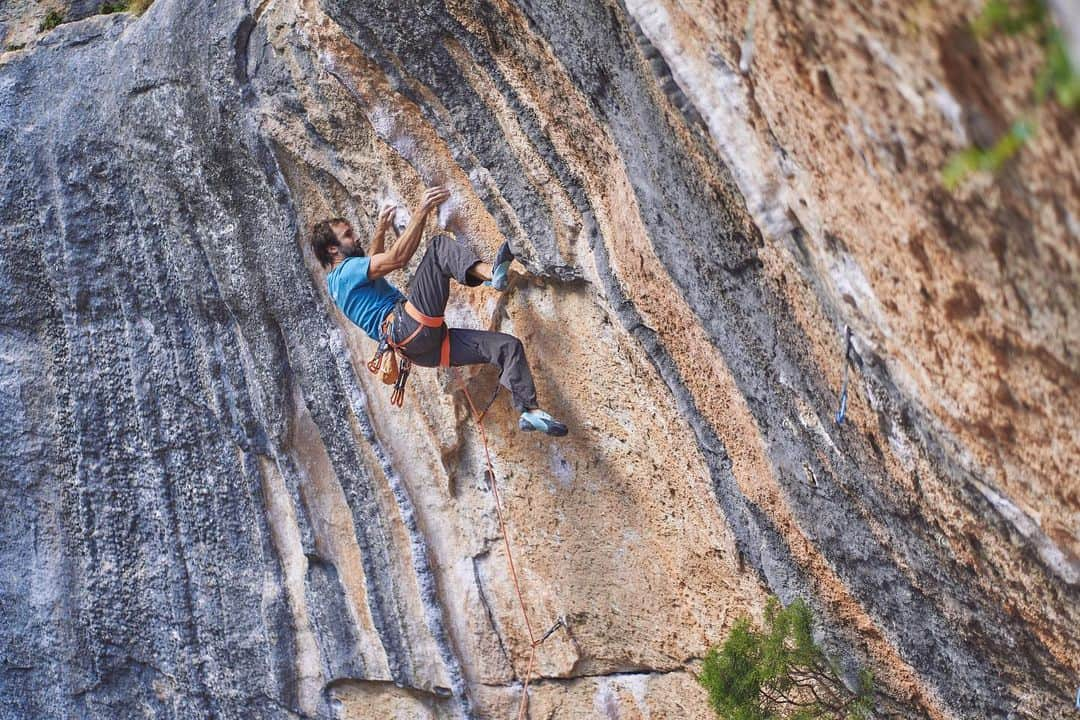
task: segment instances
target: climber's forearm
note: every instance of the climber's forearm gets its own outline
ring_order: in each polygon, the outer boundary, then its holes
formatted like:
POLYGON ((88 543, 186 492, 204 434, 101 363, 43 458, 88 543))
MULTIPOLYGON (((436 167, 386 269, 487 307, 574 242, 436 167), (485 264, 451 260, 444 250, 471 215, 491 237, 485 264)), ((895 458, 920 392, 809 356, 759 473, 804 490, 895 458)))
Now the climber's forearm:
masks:
POLYGON ((386 230, 381 228, 377 228, 370 242, 368 250, 368 255, 371 256, 384 252, 386 230))
POLYGON ((398 238, 387 254, 391 264, 398 269, 405 267, 416 251, 422 238, 427 218, 433 208, 425 203, 421 205, 413 214, 408 225, 398 238))
POLYGON ((379 212, 368 250, 368 255, 372 257, 380 255, 384 252, 386 235, 387 231, 393 228, 393 224, 397 209, 395 205, 390 204, 384 206, 379 212))

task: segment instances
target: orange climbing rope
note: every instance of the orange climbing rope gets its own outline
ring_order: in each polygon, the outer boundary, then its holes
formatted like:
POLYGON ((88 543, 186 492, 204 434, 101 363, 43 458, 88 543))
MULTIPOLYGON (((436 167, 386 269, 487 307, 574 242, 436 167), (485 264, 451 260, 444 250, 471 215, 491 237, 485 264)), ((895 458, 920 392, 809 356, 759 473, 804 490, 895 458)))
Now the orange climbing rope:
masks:
POLYGON ((519 605, 528 633, 530 644, 530 649, 517 716, 517 720, 524 720, 527 707, 528 689, 535 659, 536 649, 542 643, 559 627, 564 625, 562 618, 540 639, 536 639, 526 608, 515 565, 500 500, 487 437, 483 422, 487 409, 482 413, 478 412, 465 382, 461 379, 461 386, 468 403, 474 421, 479 429, 484 448, 488 476, 495 504, 496 511, 512 578, 519 605))

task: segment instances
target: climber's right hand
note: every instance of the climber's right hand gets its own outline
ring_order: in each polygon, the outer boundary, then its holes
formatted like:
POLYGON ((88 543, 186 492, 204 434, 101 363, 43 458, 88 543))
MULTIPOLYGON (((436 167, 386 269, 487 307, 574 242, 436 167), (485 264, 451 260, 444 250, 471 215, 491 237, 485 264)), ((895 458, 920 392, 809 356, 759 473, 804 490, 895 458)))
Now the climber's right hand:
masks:
POLYGON ((444 186, 434 186, 427 189, 424 194, 421 205, 421 210, 426 212, 436 208, 450 196, 450 192, 444 186))

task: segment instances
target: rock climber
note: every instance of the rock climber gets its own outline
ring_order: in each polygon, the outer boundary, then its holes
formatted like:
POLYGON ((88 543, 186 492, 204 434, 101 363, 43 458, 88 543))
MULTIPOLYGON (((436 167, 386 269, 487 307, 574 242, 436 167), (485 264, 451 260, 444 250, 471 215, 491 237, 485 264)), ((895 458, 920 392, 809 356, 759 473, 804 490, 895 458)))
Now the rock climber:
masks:
POLYGON ((388 342, 416 365, 426 367, 488 363, 499 367, 501 384, 510 390, 515 408, 520 412, 519 429, 526 431, 538 431, 554 436, 566 436, 568 427, 538 407, 533 379, 520 339, 505 333, 447 327, 442 319, 449 296, 451 278, 466 286, 488 285, 501 292, 507 290, 509 267, 514 258, 508 242, 502 243, 492 264, 482 261, 476 252, 446 233, 434 235, 412 279, 408 298, 385 279, 388 273, 405 267, 418 249, 429 214, 449 197, 449 191, 439 185, 425 190, 421 203, 389 250, 384 249, 387 231, 392 228, 397 208, 389 205, 381 210, 366 254, 350 224, 339 217, 322 221, 313 226, 310 239, 312 250, 324 269, 329 269, 326 280, 331 298, 347 317, 380 344, 388 342))

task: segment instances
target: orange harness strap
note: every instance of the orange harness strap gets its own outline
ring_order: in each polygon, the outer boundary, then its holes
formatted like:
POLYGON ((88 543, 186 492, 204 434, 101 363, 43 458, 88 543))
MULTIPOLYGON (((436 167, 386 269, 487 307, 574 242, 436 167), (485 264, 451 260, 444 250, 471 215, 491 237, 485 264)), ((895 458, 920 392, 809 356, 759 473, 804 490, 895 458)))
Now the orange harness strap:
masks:
MULTIPOLYGON (((443 335, 443 346, 438 354, 438 367, 450 367, 450 329, 446 327, 446 318, 441 315, 425 315, 417 309, 416 305, 406 300, 405 305, 405 312, 419 324, 415 330, 406 338, 400 342, 389 341, 390 347, 396 350, 401 350, 417 336, 424 327, 441 327, 446 329, 443 335)), ((390 319, 388 315, 387 319, 388 323, 390 319)))
POLYGON ((429 316, 422 313, 408 300, 404 306, 407 314, 423 326, 433 328, 441 327, 444 323, 446 319, 442 316, 429 316))
POLYGON ((402 347, 411 341, 420 331, 423 327, 434 328, 444 327, 445 330, 440 353, 440 367, 449 367, 450 357, 449 328, 445 328, 445 316, 429 316, 420 312, 409 300, 404 305, 406 313, 420 324, 418 328, 407 338, 394 347, 398 348, 402 347))

